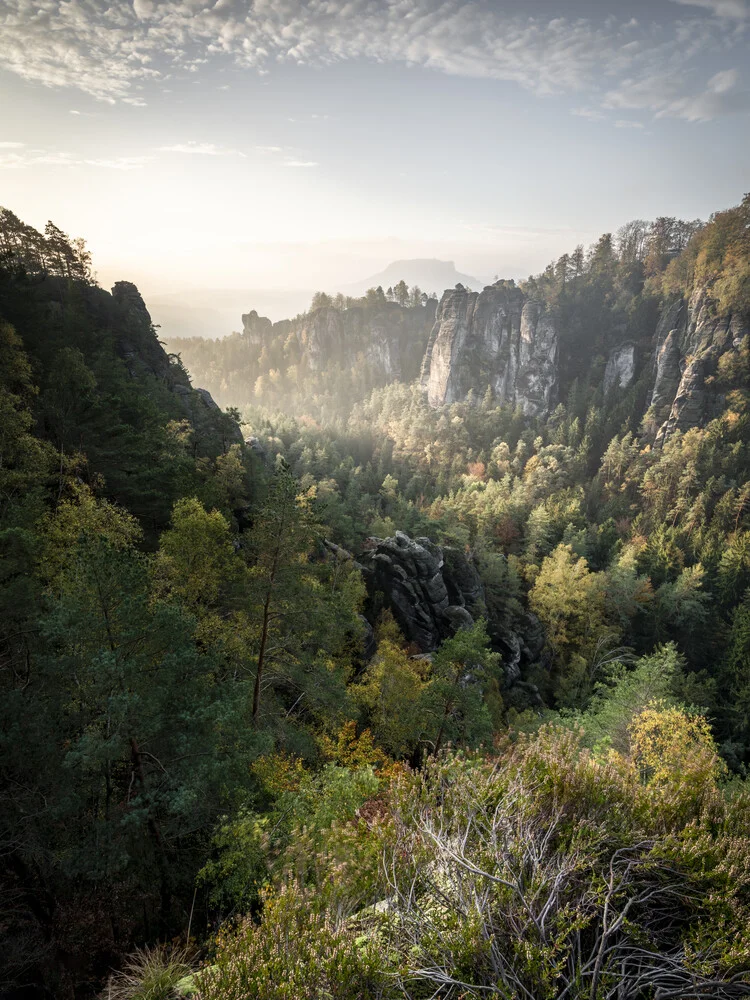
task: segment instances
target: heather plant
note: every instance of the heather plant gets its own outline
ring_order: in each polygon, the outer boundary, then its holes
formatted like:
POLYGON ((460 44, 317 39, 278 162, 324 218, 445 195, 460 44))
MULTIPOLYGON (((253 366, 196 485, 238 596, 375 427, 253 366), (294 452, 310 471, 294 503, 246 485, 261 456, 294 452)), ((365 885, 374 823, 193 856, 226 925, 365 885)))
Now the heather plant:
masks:
POLYGON ((634 758, 613 753, 603 762, 581 746, 579 734, 549 727, 504 748, 495 759, 453 757, 431 763, 421 775, 405 779, 394 795, 394 838, 384 857, 384 897, 389 900, 380 929, 399 958, 395 963, 400 984, 408 997, 529 997, 562 1000, 670 997, 741 997, 750 993, 750 836, 736 821, 737 812, 747 815, 748 801, 727 803, 717 784, 716 755, 706 743, 703 724, 652 708, 633 726, 634 758), (689 811, 683 793, 686 769, 711 784, 712 796, 693 796, 689 811), (663 737, 661 763, 644 779, 643 764, 658 738, 663 737))
POLYGON ((376 1000, 385 996, 386 980, 375 941, 358 935, 352 924, 333 911, 323 912, 315 895, 291 881, 266 894, 261 925, 247 919, 219 934, 214 961, 198 977, 200 1000, 308 1000, 376 1000))
POLYGON ((316 888, 305 888, 304 874, 291 868, 266 895, 259 924, 249 920, 225 929, 218 938, 215 962, 200 976, 202 1000, 403 997, 413 1000, 494 996, 508 1000, 604 1000, 702 997, 729 1000, 750 994, 750 799, 743 790, 728 796, 721 784, 723 772, 704 719, 654 704, 634 716, 628 751, 595 754, 582 744, 583 733, 550 725, 513 743, 502 739, 492 756, 449 751, 427 761, 420 773, 403 770, 348 822, 332 826, 324 849, 302 839, 295 851, 316 853, 316 888))

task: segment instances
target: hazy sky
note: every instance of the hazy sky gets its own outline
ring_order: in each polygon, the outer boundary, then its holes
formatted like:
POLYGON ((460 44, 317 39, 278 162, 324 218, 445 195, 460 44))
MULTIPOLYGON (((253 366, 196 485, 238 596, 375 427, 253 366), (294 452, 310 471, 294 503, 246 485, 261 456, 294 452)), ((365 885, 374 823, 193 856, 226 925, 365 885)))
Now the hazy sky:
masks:
POLYGON ((0 202, 37 227, 50 218, 67 231, 87 238, 103 283, 127 276, 152 293, 192 286, 334 287, 382 268, 392 258, 435 256, 455 260, 460 270, 482 275, 520 275, 542 268, 550 258, 634 217, 674 214, 692 218, 735 203, 750 186, 750 3, 746 0, 560 0, 215 0, 0 0, 0 202))

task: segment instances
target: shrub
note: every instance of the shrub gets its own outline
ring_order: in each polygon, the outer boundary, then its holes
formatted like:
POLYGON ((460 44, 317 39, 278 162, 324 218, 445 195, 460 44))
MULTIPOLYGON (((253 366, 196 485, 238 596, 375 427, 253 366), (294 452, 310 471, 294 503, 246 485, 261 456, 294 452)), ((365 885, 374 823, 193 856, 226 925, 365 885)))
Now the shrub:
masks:
POLYGON ((179 995, 177 991, 178 984, 191 974, 193 967, 187 949, 157 946, 134 951, 122 969, 112 974, 105 988, 100 995, 100 1000, 174 1000, 179 995))
POLYGON ((214 963, 199 975, 199 1000, 350 1000, 374 1000, 383 996, 384 983, 376 948, 372 940, 358 937, 347 921, 320 910, 315 895, 290 881, 265 896, 262 922, 257 924, 247 918, 219 935, 214 963))

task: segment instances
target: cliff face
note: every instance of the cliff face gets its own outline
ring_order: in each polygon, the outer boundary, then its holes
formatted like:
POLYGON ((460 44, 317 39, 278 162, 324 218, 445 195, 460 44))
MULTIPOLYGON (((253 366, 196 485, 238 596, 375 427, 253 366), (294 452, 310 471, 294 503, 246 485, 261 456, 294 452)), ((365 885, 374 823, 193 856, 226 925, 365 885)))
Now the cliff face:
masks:
POLYGON ((746 345, 750 334, 750 317, 734 313, 720 315, 706 287, 697 287, 688 300, 678 299, 667 304, 663 309, 655 335, 653 376, 654 384, 645 425, 658 446, 677 431, 685 431, 694 426, 700 426, 720 413, 724 402, 722 394, 713 386, 720 356, 735 354, 746 345))
MULTIPOLYGON (((555 315, 542 303, 528 298, 511 282, 500 281, 478 293, 459 288, 443 293, 423 362, 421 380, 432 408, 466 399, 470 391, 479 397, 490 387, 496 402, 518 406, 529 416, 548 416, 556 404, 560 390, 559 340, 567 334, 559 328, 555 315)), ((687 299, 677 298, 664 303, 650 346, 625 340, 607 350, 603 379, 604 392, 626 389, 648 369, 651 354, 650 401, 643 428, 658 447, 674 433, 705 424, 722 410, 724 400, 715 378, 720 357, 745 348, 750 334, 750 317, 737 314, 720 314, 707 288, 698 286, 687 299)), ((613 335, 603 332, 602 342, 612 344, 613 335)))
POLYGON ((386 303, 378 308, 354 307, 343 311, 328 307, 318 309, 295 319, 272 323, 254 311, 243 316, 243 338, 259 352, 282 339, 295 341, 300 359, 310 371, 321 371, 332 364, 349 366, 361 357, 385 382, 416 377, 429 331, 434 321, 435 307, 431 300, 425 307, 404 308, 394 303, 386 303))
POLYGON ((613 388, 625 388, 632 383, 636 368, 636 348, 632 343, 626 343, 610 351, 604 374, 604 387, 605 393, 613 388))
MULTIPOLYGON (((547 417, 566 396, 572 380, 564 359, 571 354, 576 357, 576 374, 592 388, 601 387, 607 399, 636 385, 642 401, 643 434, 658 447, 674 433, 705 424, 722 410, 727 386, 718 375, 720 358, 748 347, 750 316, 720 313, 707 287, 696 287, 687 298, 674 297, 664 302, 657 320, 651 312, 647 323, 636 326, 603 324, 531 298, 511 281, 499 281, 478 293, 459 286, 444 293, 438 307, 404 308, 392 303, 346 309, 323 308, 276 325, 252 312, 244 316, 242 342, 255 359, 265 353, 269 366, 282 369, 290 363, 317 374, 355 366, 369 374, 368 387, 420 378, 431 408, 465 400, 471 392, 478 402, 489 386, 495 403, 518 407, 529 417, 547 417)), ((721 366, 742 369, 728 357, 721 366)))
POLYGON ((465 399, 471 390, 482 394, 489 385, 497 402, 520 406, 525 414, 538 415, 549 412, 555 401, 558 384, 558 335, 554 319, 541 303, 529 299, 511 282, 499 282, 478 293, 459 288, 445 292, 440 303, 422 367, 422 382, 432 407, 465 399))
POLYGON ((181 367, 172 364, 155 332, 149 312, 136 285, 126 281, 119 281, 113 286, 110 297, 101 289, 91 288, 86 291, 90 310, 103 316, 113 332, 117 353, 124 362, 131 378, 137 381, 151 377, 174 396, 182 413, 190 421, 198 438, 211 450, 224 450, 231 443, 243 444, 242 432, 235 422, 226 418, 208 391, 201 388, 193 387, 187 374, 181 367))

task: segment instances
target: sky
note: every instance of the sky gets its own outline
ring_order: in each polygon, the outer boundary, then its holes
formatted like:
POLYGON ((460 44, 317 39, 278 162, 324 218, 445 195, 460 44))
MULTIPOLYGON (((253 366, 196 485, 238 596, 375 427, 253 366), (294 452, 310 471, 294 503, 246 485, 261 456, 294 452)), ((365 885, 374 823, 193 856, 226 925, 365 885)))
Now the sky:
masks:
POLYGON ((66 232, 87 239, 102 285, 126 277, 151 296, 200 288, 325 288, 333 290, 381 269, 392 259, 431 257, 454 260, 459 270, 481 277, 526 275, 560 254, 634 218, 674 215, 693 219, 737 203, 750 184, 750 0, 233 0, 0 0, 0 203, 39 228, 50 218, 66 232))

